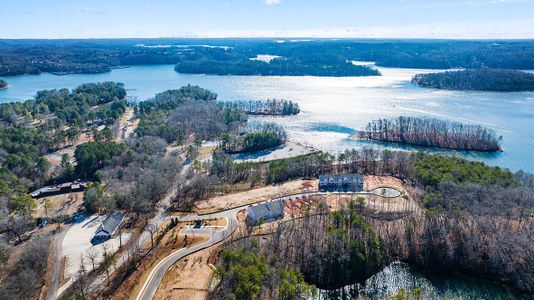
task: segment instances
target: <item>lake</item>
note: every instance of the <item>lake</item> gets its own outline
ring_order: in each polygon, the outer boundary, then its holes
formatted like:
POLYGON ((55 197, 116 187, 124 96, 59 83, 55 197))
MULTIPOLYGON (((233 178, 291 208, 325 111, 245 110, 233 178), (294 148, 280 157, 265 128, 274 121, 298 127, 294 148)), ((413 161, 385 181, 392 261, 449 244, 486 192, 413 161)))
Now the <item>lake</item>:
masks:
MULTIPOLYGON (((21 101, 31 98, 38 90, 57 88, 73 88, 82 83, 106 81, 119 81, 125 84, 129 95, 144 100, 163 90, 177 88, 189 84, 198 85, 218 93, 220 100, 265 100, 269 98, 281 98, 295 101, 300 105, 302 114, 285 118, 273 117, 260 117, 284 124, 291 140, 334 153, 339 153, 348 148, 360 148, 366 145, 393 148, 398 147, 349 139, 350 135, 365 128, 367 122, 379 118, 393 118, 403 115, 433 117, 486 126, 495 129, 503 138, 504 152, 496 154, 456 152, 466 157, 481 160, 489 164, 505 167, 515 171, 521 169, 534 173, 534 160, 531 155, 534 150, 534 132, 532 128, 534 117, 534 92, 515 92, 511 93, 448 91, 417 87, 410 81, 413 74, 430 71, 413 69, 379 68, 383 75, 379 77, 293 77, 223 76, 180 74, 175 72, 172 65, 149 65, 117 69, 105 74, 78 74, 59 76, 46 73, 38 75, 27 75, 5 78, 10 85, 8 89, 0 90, 0 102, 21 101)), ((411 146, 402 149, 418 149, 411 146)))
MULTIPOLYGON (((218 93, 221 101, 242 100, 265 100, 269 98, 282 98, 297 102, 301 108, 301 114, 289 117, 259 117, 284 124, 291 140, 337 154, 347 148, 360 148, 367 145, 395 148, 399 147, 353 140, 349 136, 364 128, 369 121, 379 118, 394 118, 402 115, 434 117, 487 126, 494 129, 504 137, 504 152, 495 154, 459 153, 466 157, 517 170, 522 169, 534 173, 534 161, 531 154, 534 150, 534 92, 504 93, 444 91, 417 87, 410 82, 413 75, 427 70, 379 68, 383 75, 379 77, 352 77, 346 78, 229 76, 194 75, 176 73, 171 65, 151 65, 117 69, 105 74, 78 74, 59 76, 50 74, 28 75, 4 78, 10 85, 8 89, 0 90, 0 103, 30 99, 39 89, 72 88, 87 82, 116 81, 124 83, 130 96, 145 100, 166 89, 174 89, 189 84, 198 85, 218 93)), ((380 297, 401 287, 406 288, 420 286, 427 292, 437 295, 471 295, 464 299, 483 299, 489 295, 501 295, 503 299, 514 299, 507 291, 496 287, 469 280, 437 279, 419 274, 404 266, 390 266, 370 279, 366 292, 380 297)), ((347 290, 356 288, 350 285, 347 290)))
POLYGON ((528 295, 520 294, 487 281, 477 278, 458 275, 452 275, 448 276, 433 274, 423 274, 415 270, 411 269, 408 265, 400 263, 395 263, 386 267, 378 273, 369 278, 362 284, 356 284, 350 285, 334 290, 318 290, 318 294, 315 300, 334 300, 357 299, 360 297, 376 300, 383 299, 389 299, 389 296, 396 293, 401 289, 410 294, 416 289, 420 290, 421 299, 448 299, 483 300, 487 299, 502 300, 527 299, 528 295))

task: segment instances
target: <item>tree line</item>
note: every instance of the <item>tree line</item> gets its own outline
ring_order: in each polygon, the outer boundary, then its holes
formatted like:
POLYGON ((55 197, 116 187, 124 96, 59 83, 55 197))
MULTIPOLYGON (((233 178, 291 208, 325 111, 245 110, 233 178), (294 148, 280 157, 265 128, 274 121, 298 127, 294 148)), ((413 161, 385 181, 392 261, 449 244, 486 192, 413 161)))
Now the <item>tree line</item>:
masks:
MULTIPOLYGON (((31 122, 35 120, 53 122, 56 127, 66 124, 82 128, 87 126, 87 121, 93 121, 98 118, 102 106, 109 103, 113 103, 112 111, 124 109, 125 104, 123 100, 127 94, 122 83, 108 82, 96 83, 84 84, 71 91, 67 89, 59 89, 38 91, 34 99, 28 100, 24 102, 13 102, 0 104, 0 119, 8 125, 19 125, 31 122)), ((117 115, 111 116, 117 118, 117 115)))
POLYGON ((406 117, 402 116, 396 119, 381 119, 369 122, 364 131, 357 133, 357 137, 372 140, 414 145, 428 147, 434 147, 458 150, 493 152, 501 150, 500 144, 502 140, 501 136, 497 136, 494 130, 478 125, 468 125, 460 123, 432 118, 406 117))
MULTIPOLYGON (((162 48, 139 45, 132 41, 121 40, 93 41, 89 43, 79 41, 29 41, 19 42, 13 41, 3 41, 0 47, 0 76, 10 76, 26 74, 38 74, 42 72, 48 72, 56 74, 89 74, 110 72, 114 67, 120 66, 166 64, 175 64, 182 61, 203 59, 226 60, 246 59, 247 55, 239 51, 233 51, 229 49, 193 46, 187 48, 177 47, 162 48)), ((168 40, 155 43, 167 44, 168 40)), ((147 41, 138 41, 142 44, 147 41)))
POLYGON ((34 299, 39 298, 39 292, 44 283, 45 276, 47 269, 47 259, 49 251, 50 239, 46 237, 36 237, 27 244, 21 252, 19 261, 13 269, 7 275, 0 286, 0 299, 34 299))
POLYGON ((534 91, 534 74, 520 71, 500 69, 479 68, 481 69, 468 69, 456 71, 449 71, 438 73, 418 74, 413 77, 412 81, 423 87, 431 87, 439 89, 456 90, 469 90, 492 91, 505 92, 534 91))
POLYGON ((125 98, 125 92, 123 85, 110 82, 104 83, 82 85, 71 92, 67 89, 38 92, 35 99, 20 103, 12 103, 0 104, 0 112, 3 122, 0 128, 0 175, 0 197, 2 206, 1 210, 11 211, 19 207, 16 203, 23 199, 22 195, 33 189, 40 187, 50 180, 66 175, 62 172, 70 172, 66 162, 56 174, 50 171, 50 163, 42 156, 57 149, 76 142, 83 130, 88 130, 88 123, 92 117, 96 118, 105 111, 105 117, 111 124, 125 111, 125 103, 117 97, 125 98), (96 105, 108 104, 105 108, 93 110, 96 105), (20 118, 28 119, 21 123, 20 118))
POLYGON ((154 98, 141 102, 136 110, 141 119, 135 134, 142 136, 156 136, 164 139, 168 142, 182 144, 190 137, 194 136, 201 141, 204 140, 212 140, 218 137, 225 132, 236 132, 240 125, 246 122, 247 118, 244 114, 235 109, 227 108, 220 106, 219 107, 215 101, 218 95, 197 86, 188 86, 175 90, 170 90, 157 94, 154 98))
POLYGON ((337 288, 356 281, 362 281, 378 271, 389 261, 386 255, 384 242, 361 214, 362 204, 357 202, 351 202, 349 206, 334 212, 329 212, 326 203, 322 202, 315 210, 306 212, 304 217, 283 222, 273 230, 268 238, 259 239, 252 236, 229 243, 223 248, 220 262, 222 269, 216 273, 222 280, 215 293, 215 297, 225 299, 235 298, 240 299, 301 299, 316 294, 314 286, 325 288, 337 288), (263 263, 260 272, 246 268, 240 268, 249 257, 259 257, 263 263), (289 271, 295 274, 295 280, 288 282, 282 277, 289 271), (251 285, 255 288, 243 290, 239 287, 251 285), (233 272, 239 271, 245 274, 237 277, 233 272), (261 270, 272 270, 269 272, 261 272, 261 270))
MULTIPOLYGON (((80 40, 34 41, 3 40, 0 46, 0 76, 7 76, 45 72, 66 73, 99 73, 108 72, 114 67, 123 65, 172 64, 191 61, 199 65, 201 61, 212 62, 225 62, 250 64, 245 61, 259 53, 267 53, 301 61, 300 65, 333 66, 341 65, 353 60, 376 62, 378 66, 408 68, 439 69, 464 68, 475 68, 534 69, 534 57, 532 41, 414 41, 383 40, 379 41, 363 41, 345 40, 331 41, 319 40, 302 43, 278 43, 274 41, 259 40, 225 39, 226 48, 191 46, 195 44, 219 45, 221 40, 205 39, 196 40, 186 39, 153 39, 131 40, 110 39, 85 41, 80 40), (186 48, 170 46, 175 44, 192 45, 186 48), (167 45, 170 47, 150 47, 150 45, 167 45)), ((221 71, 228 71, 230 67, 220 66, 221 71)), ((293 73, 298 70, 288 70, 293 73)))
POLYGON ((334 77, 357 76, 379 76, 380 72, 374 69, 364 66, 359 66, 348 63, 344 63, 331 65, 303 63, 300 59, 275 59, 268 63, 263 61, 254 60, 232 61, 186 61, 178 63, 175 67, 176 71, 182 73, 225 75, 250 75, 273 76, 329 76, 334 77))
POLYGON ((255 152, 273 148, 281 145, 285 143, 287 139, 287 133, 283 127, 274 123, 255 123, 251 126, 248 126, 245 132, 240 135, 236 135, 224 134, 221 139, 220 146, 226 153, 238 153, 255 152))
MULTIPOLYGON (((311 211, 293 227, 291 236, 300 240, 293 242, 287 251, 303 256, 302 261, 291 256, 286 262, 285 238, 280 232, 292 223, 285 223, 268 238, 262 240, 259 252, 255 247, 251 252, 267 256, 282 253, 276 263, 306 262, 300 266, 291 265, 296 271, 302 273, 308 284, 322 282, 351 283, 358 282, 392 260, 400 260, 431 272, 452 271, 483 277, 490 280, 497 281, 526 292, 534 290, 534 279, 532 271, 532 259, 529 255, 534 249, 534 245, 528 237, 532 234, 534 177, 521 172, 513 173, 507 170, 451 156, 435 155, 420 153, 381 151, 370 148, 359 151, 350 149, 336 157, 326 155, 320 160, 314 155, 303 158, 282 160, 263 164, 257 163, 235 164, 223 156, 215 157, 210 166, 210 179, 205 178, 205 184, 209 187, 199 199, 230 191, 215 188, 229 181, 242 182, 267 181, 270 168, 276 167, 274 174, 289 174, 280 181, 296 178, 311 178, 324 172, 336 174, 353 173, 380 175, 392 175, 401 179, 410 193, 423 209, 423 213, 395 219, 380 219, 373 214, 368 216, 357 201, 339 214, 325 211, 311 211), (358 220, 357 214, 363 214, 363 223, 356 222, 363 228, 368 228, 380 242, 381 263, 374 268, 365 269, 370 260, 356 261, 353 266, 348 260, 336 265, 336 260, 349 256, 356 249, 370 249, 368 245, 362 248, 354 246, 345 249, 347 234, 342 231, 338 234, 335 229, 355 222, 344 220, 358 220), (339 248, 327 248, 318 235, 338 237, 333 244, 339 248), (335 260, 326 260, 317 247, 324 247, 332 252, 335 260), (322 228, 320 218, 329 224, 322 228), (355 269, 361 271, 349 273, 355 269), (343 269, 348 264, 351 268, 343 269), (309 227, 303 222, 309 222, 309 227)), ((273 298, 277 289, 276 280, 265 279, 259 293, 259 298, 273 298)), ((222 283, 222 291, 235 293, 234 284, 222 283)), ((245 250, 249 247, 238 242, 229 248, 245 250)), ((197 181, 194 186, 205 186, 197 181)), ((359 237, 356 241, 366 241, 359 237)), ((177 197, 176 201, 185 200, 177 197)))
POLYGON ((78 147, 76 154, 80 156, 80 164, 75 167, 81 175, 94 175, 90 178, 97 183, 87 189, 84 194, 84 206, 87 212, 109 211, 119 209, 132 213, 142 219, 151 212, 154 206, 165 194, 173 183, 182 167, 182 164, 176 153, 167 153, 168 142, 160 138, 149 136, 142 136, 129 138, 124 144, 118 144, 111 142, 83 144, 78 147))
POLYGON ((264 115, 283 116, 296 115, 300 113, 300 109, 297 103, 287 100, 269 99, 265 101, 233 101, 219 102, 219 106, 220 105, 227 108, 236 109, 247 114, 254 115, 264 115))

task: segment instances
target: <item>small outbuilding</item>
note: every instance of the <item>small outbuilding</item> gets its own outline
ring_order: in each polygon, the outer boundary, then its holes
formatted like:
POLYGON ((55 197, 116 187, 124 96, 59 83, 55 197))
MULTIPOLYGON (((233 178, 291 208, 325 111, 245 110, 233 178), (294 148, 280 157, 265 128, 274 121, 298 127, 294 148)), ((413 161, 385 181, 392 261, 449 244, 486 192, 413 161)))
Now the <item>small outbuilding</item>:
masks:
POLYGON ((125 217, 124 213, 120 212, 111 212, 102 223, 98 229, 95 234, 94 239, 99 240, 105 240, 110 239, 117 230, 125 217))
POLYGON ((319 190, 322 192, 359 192, 364 191, 364 176, 356 174, 350 175, 319 175, 319 190))
POLYGON ((284 216, 284 204, 283 200, 274 200, 276 201, 271 201, 249 206, 247 209, 248 219, 253 222, 257 222, 261 220, 266 221, 274 219, 281 218, 284 216))
POLYGON ((82 191, 86 189, 86 184, 82 182, 78 181, 69 182, 52 186, 46 186, 39 189, 35 191, 30 193, 30 196, 34 198, 38 198, 62 194, 82 191))

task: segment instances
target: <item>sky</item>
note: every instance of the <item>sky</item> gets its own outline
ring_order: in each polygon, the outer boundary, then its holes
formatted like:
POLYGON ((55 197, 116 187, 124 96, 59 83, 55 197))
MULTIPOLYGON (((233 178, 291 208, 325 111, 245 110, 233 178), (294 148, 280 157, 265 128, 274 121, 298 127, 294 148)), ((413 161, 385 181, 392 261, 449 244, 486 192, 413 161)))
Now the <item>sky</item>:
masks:
POLYGON ((534 39, 534 0, 187 0, 4 0, 0 10, 0 38, 64 38, 199 37, 293 37, 356 38, 429 38, 484 39, 534 39))

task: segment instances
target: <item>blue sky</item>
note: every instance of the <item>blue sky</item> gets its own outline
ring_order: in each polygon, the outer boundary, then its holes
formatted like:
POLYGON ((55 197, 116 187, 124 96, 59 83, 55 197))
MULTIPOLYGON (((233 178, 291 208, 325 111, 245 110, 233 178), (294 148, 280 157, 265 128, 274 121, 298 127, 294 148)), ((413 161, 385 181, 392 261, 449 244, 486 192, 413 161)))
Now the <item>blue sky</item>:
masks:
POLYGON ((9 0, 4 2, 0 11, 0 38, 101 38, 124 37, 342 37, 385 38, 389 37, 426 38, 534 38, 534 0, 322 0, 127 0, 9 0))

